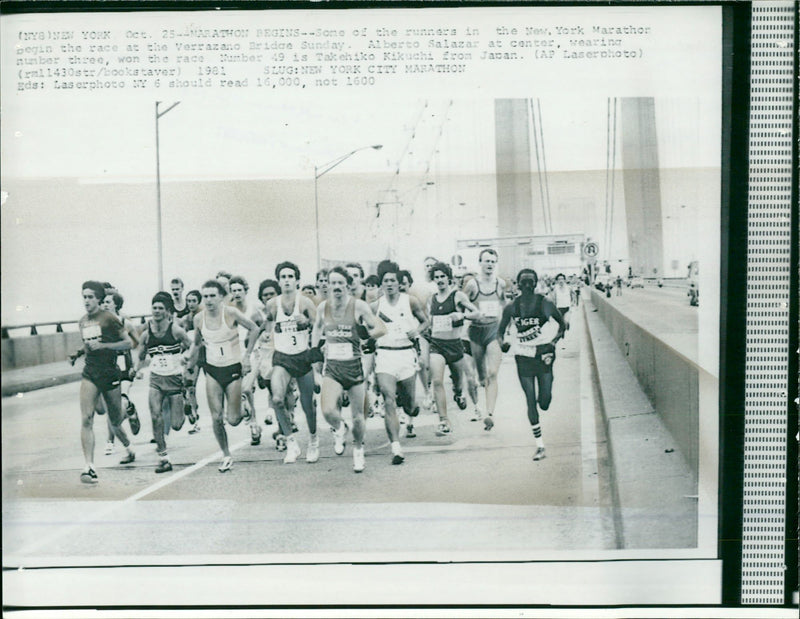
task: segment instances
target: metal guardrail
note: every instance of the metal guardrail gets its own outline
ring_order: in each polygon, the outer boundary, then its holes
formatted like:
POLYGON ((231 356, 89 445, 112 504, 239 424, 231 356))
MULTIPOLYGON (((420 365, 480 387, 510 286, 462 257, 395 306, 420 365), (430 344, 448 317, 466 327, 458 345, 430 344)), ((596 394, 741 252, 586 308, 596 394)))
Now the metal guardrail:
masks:
MULTIPOLYGON (((55 333, 64 333, 64 325, 76 325, 80 322, 74 320, 64 321, 40 322, 20 325, 6 326, 2 326, 1 339, 12 339, 11 331, 28 330, 26 334, 32 336, 39 335, 38 329, 42 327, 48 327, 55 326, 55 333)), ((137 315, 135 316, 126 316, 127 319, 134 321, 138 319, 142 325, 151 315, 137 315)))

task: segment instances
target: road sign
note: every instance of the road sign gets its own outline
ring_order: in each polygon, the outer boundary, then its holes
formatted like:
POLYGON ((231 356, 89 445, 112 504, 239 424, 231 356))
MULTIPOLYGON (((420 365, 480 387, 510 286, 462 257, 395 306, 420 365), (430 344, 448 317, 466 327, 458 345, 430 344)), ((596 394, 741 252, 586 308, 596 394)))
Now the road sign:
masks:
POLYGON ((583 247, 583 254, 587 257, 591 259, 595 259, 599 252, 599 246, 594 242, 587 242, 583 247))

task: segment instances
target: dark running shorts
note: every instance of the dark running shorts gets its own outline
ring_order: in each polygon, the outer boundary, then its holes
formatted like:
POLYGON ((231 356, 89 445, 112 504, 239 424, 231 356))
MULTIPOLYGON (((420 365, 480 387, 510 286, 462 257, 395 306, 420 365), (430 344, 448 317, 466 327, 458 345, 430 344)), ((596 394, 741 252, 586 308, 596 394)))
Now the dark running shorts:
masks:
POLYGON ((485 349, 490 345, 492 341, 497 341, 499 323, 491 323, 487 325, 477 325, 473 323, 473 324, 469 326, 468 333, 470 341, 481 346, 485 349))
POLYGON ((464 355, 464 349, 461 339, 448 340, 432 338, 430 346, 430 353, 439 355, 443 357, 448 365, 456 363, 462 359, 464 355))
POLYGON ((168 396, 181 394, 183 389, 183 381, 181 375, 159 375, 151 372, 150 377, 150 388, 158 391, 168 396))
POLYGON ((331 378, 336 381, 346 390, 365 381, 360 357, 346 361, 342 361, 330 360, 326 362, 323 375, 331 378))
POLYGON ((98 391, 102 393, 114 390, 120 386, 120 369, 115 365, 100 366, 88 365, 84 366, 82 373, 82 377, 90 381, 97 387, 98 391))
POLYGON ((276 350, 273 354, 272 363, 274 368, 276 366, 284 368, 292 377, 297 378, 301 377, 311 371, 314 360, 312 349, 308 349, 300 353, 294 354, 288 354, 280 352, 276 350))
POLYGON ((212 378, 225 390, 233 382, 242 378, 242 366, 240 362, 232 365, 221 367, 215 366, 204 362, 203 368, 208 378, 212 378))
POLYGON ((551 344, 537 347, 537 353, 535 357, 515 355, 515 359, 519 373, 526 375, 536 375, 544 373, 552 373, 555 360, 555 347, 551 344))

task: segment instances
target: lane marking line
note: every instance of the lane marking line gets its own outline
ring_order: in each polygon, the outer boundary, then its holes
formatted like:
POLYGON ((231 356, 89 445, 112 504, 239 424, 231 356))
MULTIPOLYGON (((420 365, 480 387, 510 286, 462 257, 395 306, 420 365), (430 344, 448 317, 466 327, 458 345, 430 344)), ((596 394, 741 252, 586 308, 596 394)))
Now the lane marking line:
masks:
MULTIPOLYGON (((56 541, 76 529, 99 519, 104 519, 117 509, 151 494, 173 483, 206 466, 212 462, 222 457, 222 451, 218 450, 189 467, 159 480, 142 490, 122 500, 106 502, 105 506, 100 509, 92 509, 86 518, 77 521, 60 527, 50 534, 43 537, 14 554, 4 560, 4 564, 12 563, 21 567, 26 567, 26 556, 56 541)), ((249 438, 229 447, 230 452, 234 453, 243 447, 249 445, 249 438)))

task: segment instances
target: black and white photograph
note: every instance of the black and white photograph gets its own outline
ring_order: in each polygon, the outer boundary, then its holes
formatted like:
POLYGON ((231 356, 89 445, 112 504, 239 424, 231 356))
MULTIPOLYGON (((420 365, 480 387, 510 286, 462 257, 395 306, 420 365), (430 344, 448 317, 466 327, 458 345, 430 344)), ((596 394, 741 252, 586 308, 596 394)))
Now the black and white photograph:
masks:
POLYGON ((15 606, 112 606, 358 604, 719 604, 719 517, 721 246, 723 214, 722 11, 719 6, 449 9, 12 14, 2 16, 2 358, 3 568, 38 572, 54 589, 3 586, 15 606), (131 570, 132 584, 169 572, 172 584, 148 592, 79 589, 82 572, 95 569, 111 582, 115 566, 131 570), (237 584, 229 591, 214 590, 216 569, 237 584), (563 582, 577 577, 592 585, 578 589, 563 582))

